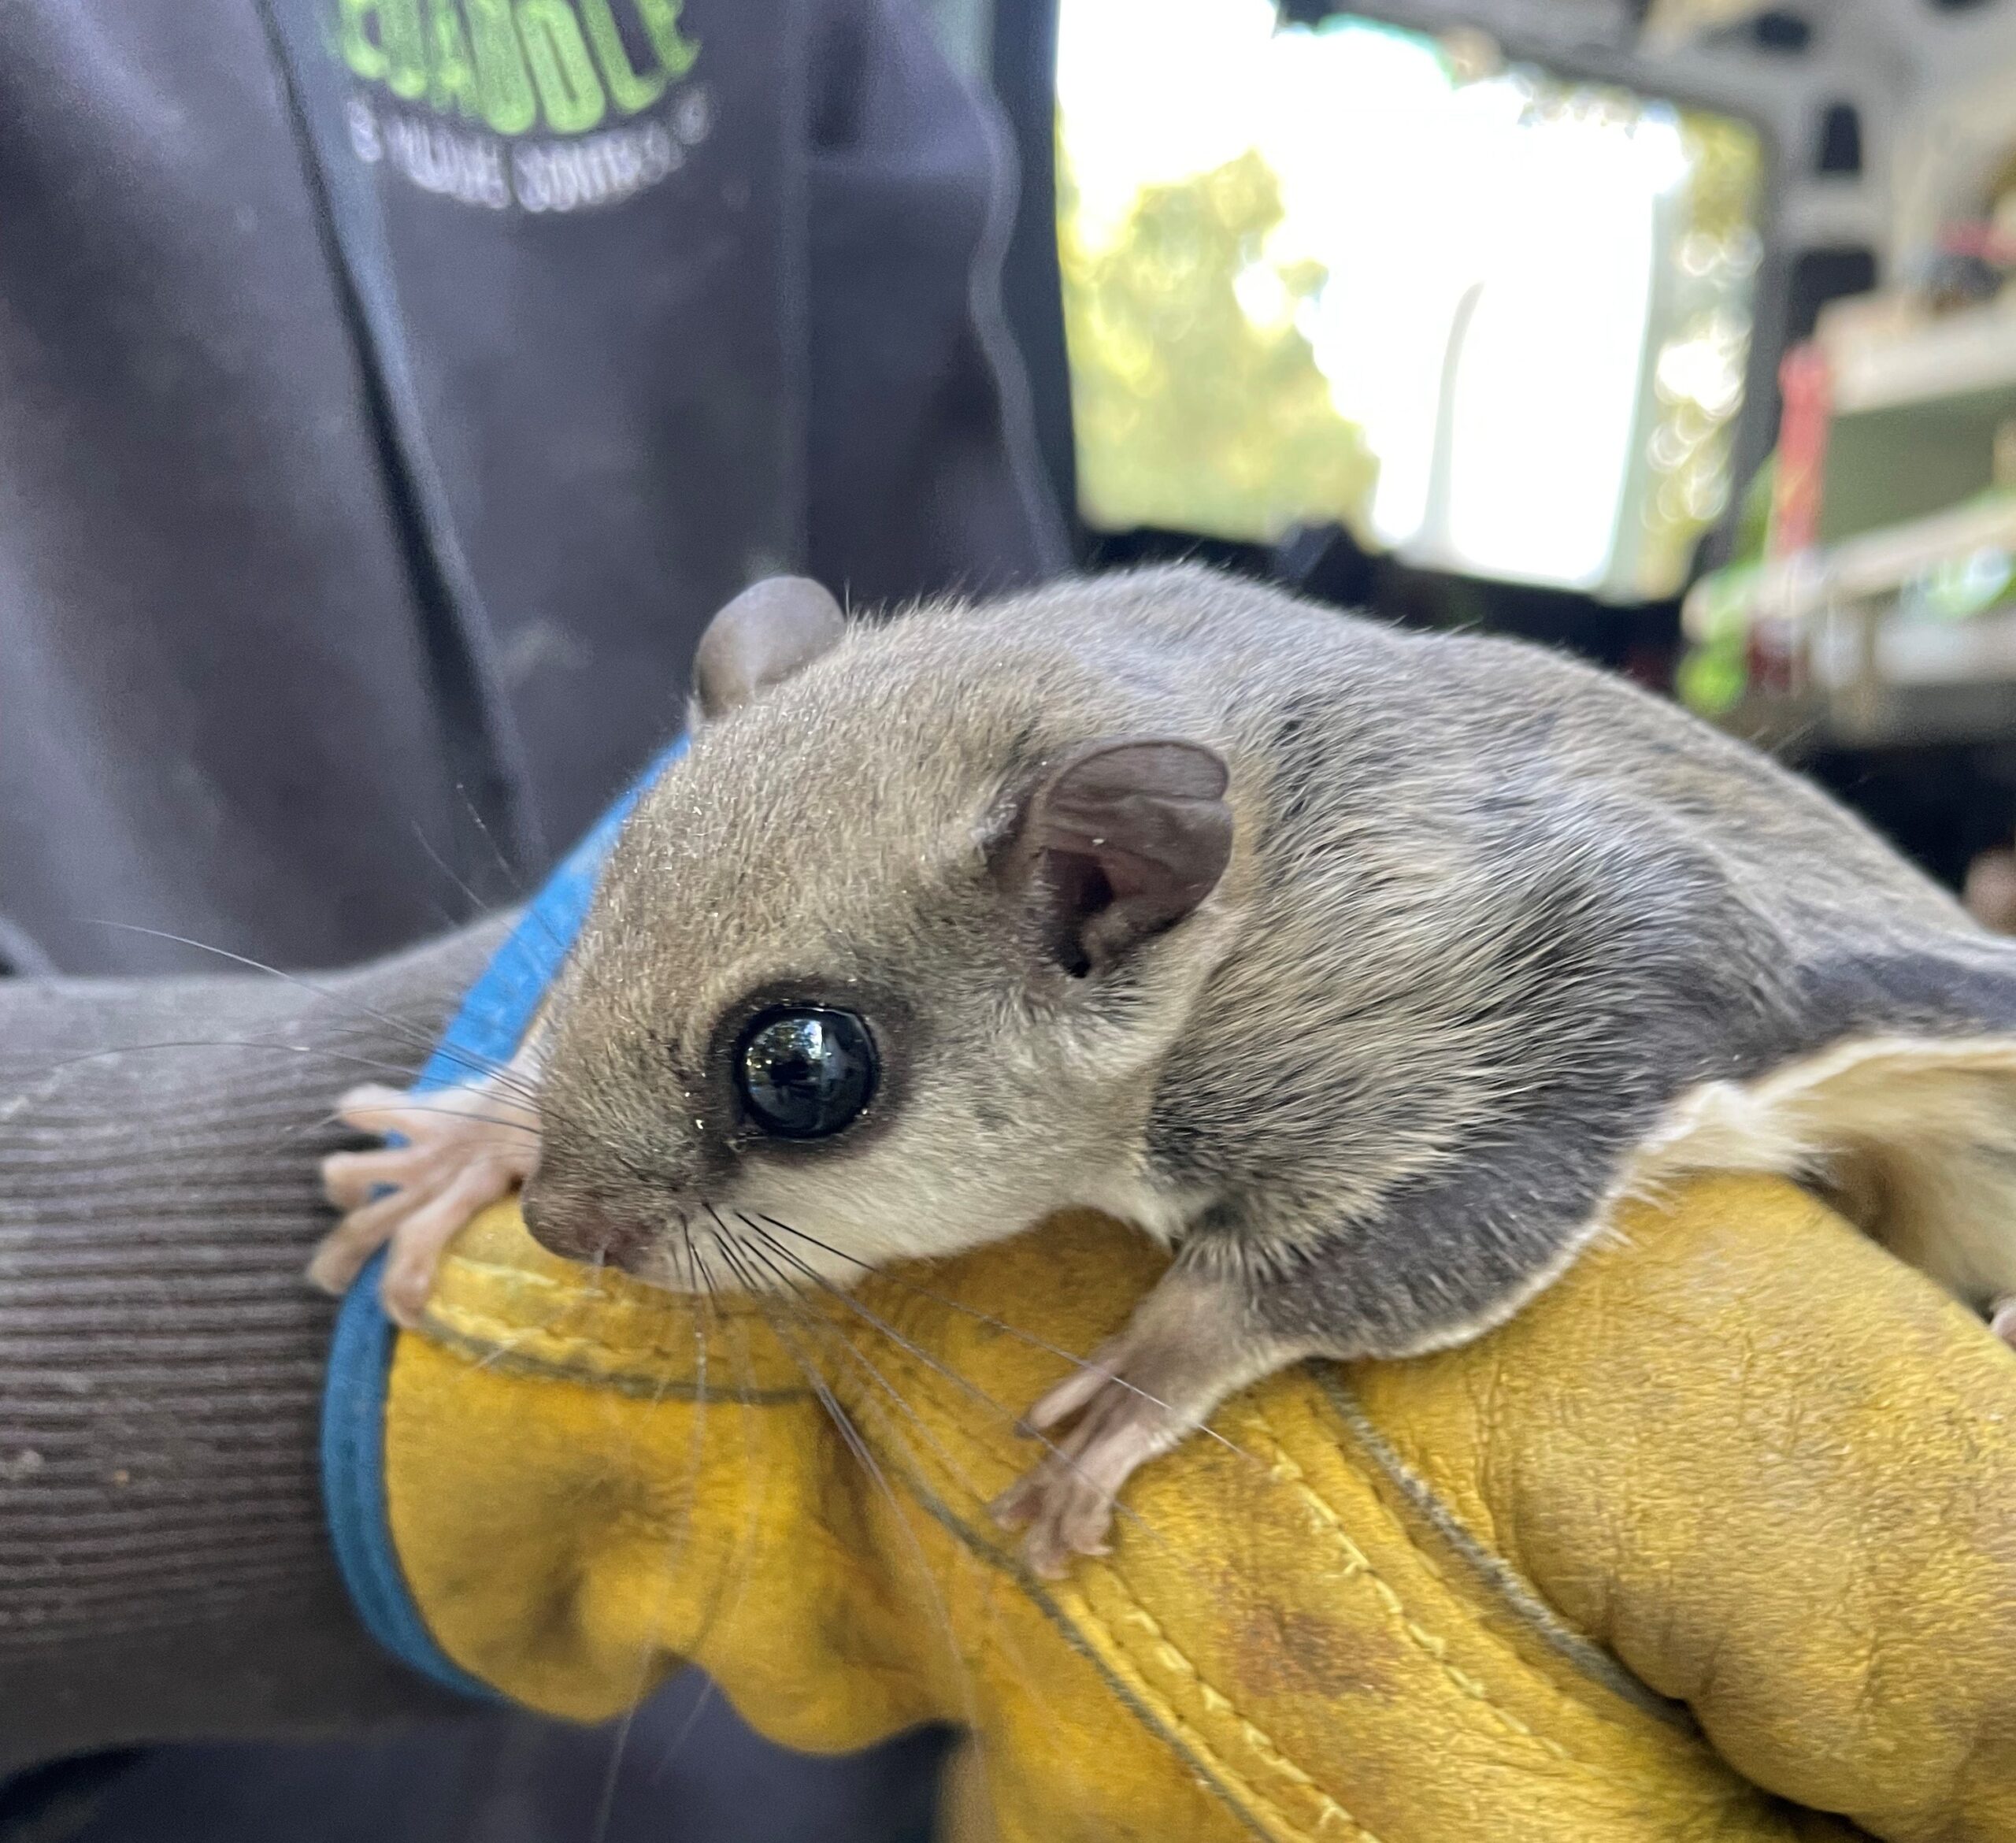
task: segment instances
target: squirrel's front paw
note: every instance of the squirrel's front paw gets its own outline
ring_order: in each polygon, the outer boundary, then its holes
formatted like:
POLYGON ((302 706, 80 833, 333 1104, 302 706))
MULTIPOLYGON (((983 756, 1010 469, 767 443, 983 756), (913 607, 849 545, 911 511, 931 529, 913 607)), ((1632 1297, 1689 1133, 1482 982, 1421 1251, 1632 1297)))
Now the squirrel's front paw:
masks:
POLYGON ((484 1083, 437 1090, 407 1092, 373 1084, 352 1090, 339 1103, 338 1118, 362 1131, 402 1141, 368 1151, 336 1153, 324 1159, 321 1172, 325 1194, 345 1214, 319 1246, 307 1271, 312 1281, 332 1293, 344 1292, 379 1247, 391 1246, 381 1292, 388 1315, 408 1329, 419 1323, 439 1256, 456 1233, 478 1211, 510 1194, 536 1166, 539 1144, 539 1114, 531 1103, 484 1083))
POLYGON ((1024 1556, 1038 1576, 1052 1580, 1063 1576, 1073 1555, 1104 1555, 1117 1492, 1135 1470, 1177 1443, 1189 1426, 1188 1420, 1129 1382, 1118 1370, 1121 1353, 1117 1350, 1099 1354, 1039 1402, 1027 1417, 1030 1427, 1042 1433, 1069 1418, 1071 1424, 1051 1438, 1049 1452, 1032 1470, 995 1502, 992 1514, 1005 1528, 1024 1531, 1024 1556))

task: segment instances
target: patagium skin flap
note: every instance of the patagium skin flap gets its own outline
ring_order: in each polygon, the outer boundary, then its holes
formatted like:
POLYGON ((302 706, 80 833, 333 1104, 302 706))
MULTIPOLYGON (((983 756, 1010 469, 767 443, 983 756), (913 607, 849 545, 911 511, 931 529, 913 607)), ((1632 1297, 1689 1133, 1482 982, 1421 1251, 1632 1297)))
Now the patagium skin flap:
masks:
POLYGON ((1758 1170, 1799 1177, 1977 1306, 2016 1291, 2016 957, 1821 793, 1673 707, 1616 679, 1515 642, 1404 632, 1192 567, 1069 582, 990 605, 928 604, 881 625, 847 624, 813 584, 767 584, 724 611, 702 655, 693 745, 631 816, 513 1092, 537 1091, 526 1218, 548 1246, 687 1289, 847 1286, 869 1266, 976 1247, 1077 1204, 1130 1218, 1178 1252, 1127 1331, 1032 1411, 1052 1451, 999 1507, 1043 1568, 1102 1542, 1113 1489, 1239 1385, 1302 1356, 1405 1355, 1457 1344, 1502 1320, 1564 1269, 1627 1197, 1691 1169, 1758 1170), (781 1079, 825 1131, 791 1137, 769 1129, 781 1079), (825 1106, 847 1054, 863 1103, 854 1114, 825 1106))

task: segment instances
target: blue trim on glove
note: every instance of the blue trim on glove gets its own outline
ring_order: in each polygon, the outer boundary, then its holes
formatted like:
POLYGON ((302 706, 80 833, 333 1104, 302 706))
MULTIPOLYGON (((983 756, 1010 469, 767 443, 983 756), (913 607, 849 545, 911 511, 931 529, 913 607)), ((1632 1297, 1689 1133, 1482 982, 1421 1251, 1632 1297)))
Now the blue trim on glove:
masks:
MULTIPOLYGON (((444 1687, 483 1700, 498 1700, 497 1693, 452 1663, 435 1643, 405 1582, 392 1543, 386 1505, 384 1465, 384 1411, 395 1331, 380 1300, 382 1250, 361 1271, 339 1308, 327 1370, 321 1455, 324 1505, 340 1571, 365 1626, 394 1655, 444 1687)), ((663 754, 553 873, 471 991, 415 1082, 416 1091, 445 1088, 506 1062, 513 1055, 581 925, 610 847, 640 792, 685 751, 684 738, 663 754)))

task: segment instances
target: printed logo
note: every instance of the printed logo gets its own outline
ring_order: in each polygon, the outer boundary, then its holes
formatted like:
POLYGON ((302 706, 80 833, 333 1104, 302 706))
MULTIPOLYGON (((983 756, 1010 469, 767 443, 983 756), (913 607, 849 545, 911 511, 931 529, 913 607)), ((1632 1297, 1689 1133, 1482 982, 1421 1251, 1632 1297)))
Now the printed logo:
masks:
POLYGON ((361 161, 385 164, 415 187, 475 206, 548 213, 613 205, 656 184, 678 169, 712 128, 711 103, 704 84, 690 80, 701 47, 680 26, 683 0, 334 0, 333 46, 357 83, 346 105, 351 148, 361 161))

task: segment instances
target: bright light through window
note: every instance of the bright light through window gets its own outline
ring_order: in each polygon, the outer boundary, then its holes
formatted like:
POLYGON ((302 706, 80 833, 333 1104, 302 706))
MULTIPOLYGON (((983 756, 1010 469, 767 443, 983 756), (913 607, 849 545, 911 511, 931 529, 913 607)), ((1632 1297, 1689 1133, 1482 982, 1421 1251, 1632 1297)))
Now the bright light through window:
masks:
POLYGON ((1270 0, 1062 0, 1059 47, 1060 227, 1085 515, 1105 528, 1155 525, 1264 541, 1296 524, 1340 521, 1417 562, 1484 576, 1556 584, 1625 600, 1675 591, 1697 536, 1727 502, 1727 441, 1747 355, 1761 148, 1742 124, 1521 69, 1477 69, 1466 47, 1340 15, 1316 28, 1278 28, 1270 0))

